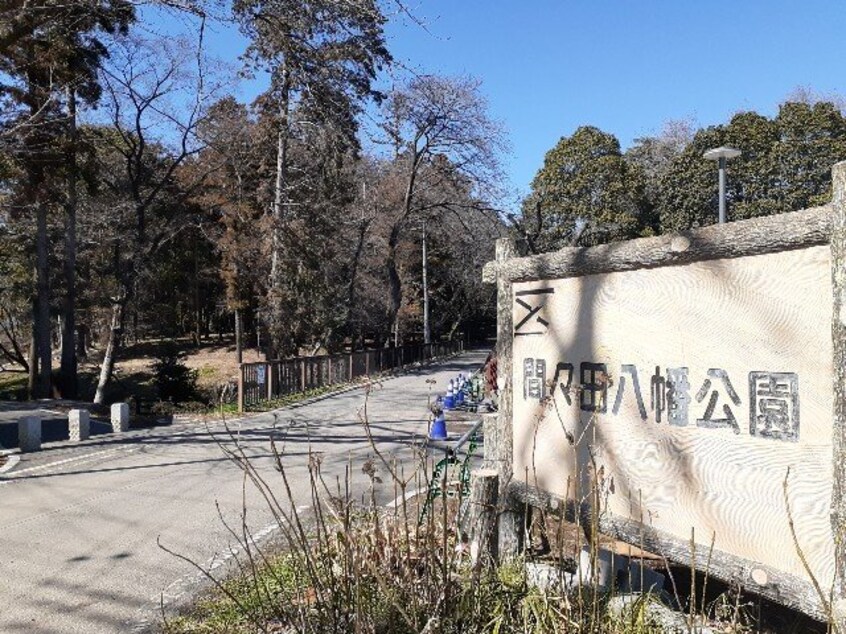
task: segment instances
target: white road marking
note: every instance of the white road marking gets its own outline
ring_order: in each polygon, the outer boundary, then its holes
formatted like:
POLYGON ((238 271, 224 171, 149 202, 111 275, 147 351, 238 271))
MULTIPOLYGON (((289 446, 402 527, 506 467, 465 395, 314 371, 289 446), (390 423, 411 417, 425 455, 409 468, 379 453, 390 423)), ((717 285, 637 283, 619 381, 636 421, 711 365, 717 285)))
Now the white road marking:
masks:
MULTIPOLYGON (((130 632, 146 632, 150 630, 153 620, 160 618, 162 608, 165 608, 187 594, 195 592, 197 584, 207 579, 207 574, 221 567, 244 550, 240 545, 238 546, 230 546, 228 552, 214 555, 202 567, 207 573, 197 572, 181 577, 167 586, 163 591, 150 599, 150 606, 144 607, 139 610, 139 616, 130 632)), ((251 534, 251 546, 257 544, 279 529, 278 523, 274 522, 251 534)))
POLYGON ((18 470, 11 474, 11 480, 22 474, 31 473, 59 467, 73 463, 80 463, 114 454, 128 454, 139 450, 139 447, 126 448, 103 450, 52 462, 23 469, 18 470))
POLYGON ((425 487, 420 487, 422 488, 413 489, 409 491, 404 495, 399 496, 391 502, 385 505, 386 509, 387 508, 395 509, 401 507, 404 499, 407 501, 420 494, 425 493, 429 490, 425 487))
POLYGON ((7 472, 13 469, 17 465, 20 460, 20 456, 15 454, 11 454, 6 456, 6 462, 0 469, 0 474, 7 472))

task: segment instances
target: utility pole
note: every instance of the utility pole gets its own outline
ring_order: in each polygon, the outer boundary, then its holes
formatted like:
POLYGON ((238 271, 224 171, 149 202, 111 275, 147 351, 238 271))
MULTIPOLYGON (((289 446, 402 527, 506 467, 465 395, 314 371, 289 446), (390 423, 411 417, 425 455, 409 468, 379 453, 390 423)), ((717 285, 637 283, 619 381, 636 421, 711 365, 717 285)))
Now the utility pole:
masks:
POLYGON ((427 245, 426 222, 424 218, 422 233, 422 275, 423 297, 423 326, 424 344, 431 344, 429 316, 429 301, 427 271, 427 245))

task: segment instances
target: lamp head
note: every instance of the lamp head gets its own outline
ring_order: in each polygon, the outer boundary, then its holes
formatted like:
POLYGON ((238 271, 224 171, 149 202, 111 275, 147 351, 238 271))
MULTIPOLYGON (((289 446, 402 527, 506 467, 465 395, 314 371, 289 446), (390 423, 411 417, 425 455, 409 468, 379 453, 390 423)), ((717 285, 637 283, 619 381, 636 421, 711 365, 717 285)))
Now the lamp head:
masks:
POLYGON ((718 160, 722 158, 729 159, 735 158, 741 155, 741 151, 737 149, 725 146, 719 147, 708 150, 703 154, 703 158, 710 160, 718 160))

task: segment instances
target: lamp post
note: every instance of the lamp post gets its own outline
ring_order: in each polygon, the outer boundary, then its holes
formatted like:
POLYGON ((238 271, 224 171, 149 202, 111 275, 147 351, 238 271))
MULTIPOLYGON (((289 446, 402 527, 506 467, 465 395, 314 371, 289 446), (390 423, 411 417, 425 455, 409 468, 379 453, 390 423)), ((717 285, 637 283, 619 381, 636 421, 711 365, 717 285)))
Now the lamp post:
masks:
POLYGON ((719 173, 719 218, 718 220, 721 224, 726 222, 726 201, 725 190, 726 176, 725 176, 727 160, 741 155, 741 151, 737 149, 723 146, 706 151, 703 155, 705 159, 718 161, 719 173))

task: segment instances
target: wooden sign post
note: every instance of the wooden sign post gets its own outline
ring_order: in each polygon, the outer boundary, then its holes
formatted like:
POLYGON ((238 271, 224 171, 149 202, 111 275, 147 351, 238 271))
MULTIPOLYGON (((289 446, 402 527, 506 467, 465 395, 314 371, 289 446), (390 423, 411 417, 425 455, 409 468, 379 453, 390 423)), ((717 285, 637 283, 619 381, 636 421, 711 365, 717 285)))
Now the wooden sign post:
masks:
POLYGON ((835 165, 833 204, 813 209, 707 227, 693 231, 588 248, 573 248, 531 257, 514 257, 512 244, 499 243, 496 262, 486 265, 485 278, 498 284, 498 365, 503 379, 499 427, 501 461, 510 465, 506 497, 537 505, 563 506, 571 517, 592 513, 601 531, 743 586, 747 589, 823 620, 842 621, 846 554, 846 431, 846 162, 835 165))

